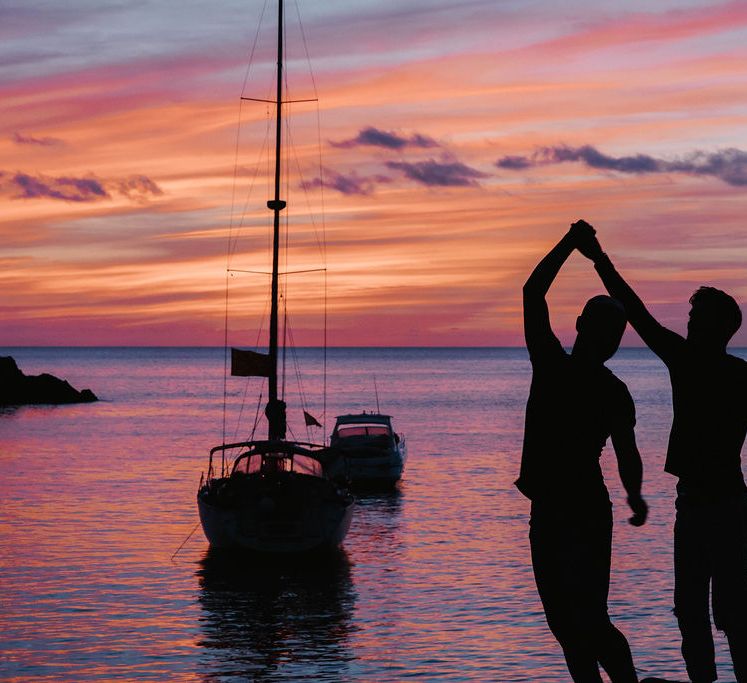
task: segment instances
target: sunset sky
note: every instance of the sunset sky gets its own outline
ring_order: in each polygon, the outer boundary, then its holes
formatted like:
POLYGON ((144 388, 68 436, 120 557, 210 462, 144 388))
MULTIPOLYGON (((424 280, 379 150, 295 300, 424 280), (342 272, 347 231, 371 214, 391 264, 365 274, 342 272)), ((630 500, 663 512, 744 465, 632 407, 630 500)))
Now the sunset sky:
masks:
MULTIPOLYGON (((292 104, 286 197, 289 201, 288 271, 326 267, 329 345, 521 345, 521 286, 536 262, 578 217, 595 224, 603 246, 661 321, 684 333, 689 295, 702 283, 731 292, 747 310, 747 2, 484 0, 290 0, 287 4, 288 96, 320 102, 292 104)), ((224 337, 227 248, 231 236, 231 269, 263 271, 268 269, 267 165, 262 154, 273 115, 272 106, 238 99, 272 97, 276 3, 257 0, 0 0, 0 316, 0 345, 222 345, 224 337)), ((229 281, 230 343, 253 346, 267 312, 268 277, 235 271, 229 281)), ((550 295, 553 322, 564 343, 572 342, 574 319, 586 297, 602 291, 591 265, 575 254, 550 295)), ((290 275, 285 290, 296 344, 320 344, 325 280, 319 272, 290 275)), ((747 346, 747 324, 733 342, 747 346)), ((629 333, 626 344, 641 345, 637 335, 629 333)))

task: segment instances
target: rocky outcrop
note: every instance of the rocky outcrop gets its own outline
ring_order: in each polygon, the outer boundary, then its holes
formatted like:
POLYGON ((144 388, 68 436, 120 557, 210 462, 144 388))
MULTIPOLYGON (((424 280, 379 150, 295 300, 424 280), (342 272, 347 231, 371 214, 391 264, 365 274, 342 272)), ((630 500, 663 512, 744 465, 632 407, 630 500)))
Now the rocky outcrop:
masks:
POLYGON ((14 359, 9 356, 0 358, 0 405, 49 404, 61 404, 98 401, 96 395, 88 389, 79 391, 74 388, 66 381, 46 373, 35 376, 26 376, 18 367, 14 359))

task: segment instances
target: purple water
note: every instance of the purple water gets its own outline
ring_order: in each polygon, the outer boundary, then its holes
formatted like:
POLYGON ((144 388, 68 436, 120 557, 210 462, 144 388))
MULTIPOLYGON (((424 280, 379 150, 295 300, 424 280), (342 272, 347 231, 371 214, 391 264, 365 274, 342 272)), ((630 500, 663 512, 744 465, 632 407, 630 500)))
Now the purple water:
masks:
MULTIPOLYGON (((207 545, 199 527, 172 561, 172 554, 197 524, 195 493, 209 448, 223 441, 223 349, 21 349, 0 349, 0 355, 13 355, 27 374, 50 372, 102 397, 96 404, 8 409, 0 413, 0 581, 0 680, 276 681, 539 681, 553 683, 569 680, 560 651, 546 626, 532 580, 527 541, 528 502, 514 490, 530 374, 524 349, 333 349, 328 352, 326 434, 336 413, 376 409, 375 376, 381 408, 407 437, 410 458, 398 493, 362 496, 344 550, 320 564, 270 566, 243 562, 229 567, 207 555, 207 545)), ((603 457, 616 520, 610 608, 614 621, 628 636, 640 674, 686 679, 679 654, 679 635, 671 609, 671 536, 674 480, 662 471, 671 410, 668 379, 662 364, 645 350, 622 350, 609 365, 627 382, 638 406, 637 436, 645 464, 644 493, 651 507, 650 523, 639 530, 628 525, 624 497, 609 451, 603 457)), ((226 439, 247 438, 254 422, 262 380, 230 378, 227 385, 226 439)), ((298 350, 306 409, 323 421, 322 354, 316 349, 298 350)), ((289 419, 298 439, 322 439, 322 429, 305 433, 293 357, 287 358, 289 419)), ((725 641, 716 635, 720 680, 734 680, 725 641)))

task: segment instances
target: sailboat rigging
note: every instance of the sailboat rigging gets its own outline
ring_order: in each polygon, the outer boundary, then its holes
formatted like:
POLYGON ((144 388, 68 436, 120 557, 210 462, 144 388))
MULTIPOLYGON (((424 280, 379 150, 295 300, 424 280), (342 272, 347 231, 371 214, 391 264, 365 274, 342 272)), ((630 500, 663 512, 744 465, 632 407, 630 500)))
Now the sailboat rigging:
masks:
POLYGON ((211 449, 206 477, 201 480, 197 496, 200 518, 204 532, 211 546, 221 548, 239 548, 263 552, 293 553, 339 544, 346 534, 351 522, 354 500, 343 484, 344 463, 338 452, 323 445, 287 440, 286 403, 278 394, 280 213, 286 208, 286 201, 280 198, 283 105, 292 101, 283 99, 284 53, 284 2, 278 1, 277 62, 275 141, 274 197, 266 202, 273 214, 269 338, 267 354, 237 349, 231 349, 231 374, 242 376, 262 376, 268 379, 268 400, 264 410, 268 425, 267 439, 224 443, 211 449), (239 451, 228 471, 223 464, 226 452, 239 451), (220 475, 214 469, 213 458, 219 452, 222 460, 220 475))

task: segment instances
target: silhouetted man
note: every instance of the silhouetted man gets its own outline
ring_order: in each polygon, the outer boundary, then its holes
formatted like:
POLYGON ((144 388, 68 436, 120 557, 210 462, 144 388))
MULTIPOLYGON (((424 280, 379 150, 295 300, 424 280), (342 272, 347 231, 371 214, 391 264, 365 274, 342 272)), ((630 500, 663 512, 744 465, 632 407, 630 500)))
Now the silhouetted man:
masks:
POLYGON ((601 683, 600 663, 614 683, 636 683, 637 679, 628 643, 623 634, 612 625, 607 609, 610 574, 612 530, 611 504, 598 460, 607 438, 611 436, 628 502, 634 513, 630 523, 643 525, 648 510, 641 496, 642 467, 634 436, 635 409, 627 387, 602 364, 616 352, 627 322, 621 304, 606 296, 590 298, 576 322, 577 336, 571 354, 567 354, 551 329, 545 294, 585 230, 593 232, 590 227, 574 226, 540 262, 527 281, 523 290, 525 336, 533 371, 527 407, 520 476, 515 485, 531 500, 530 541, 535 579, 549 627, 561 645, 570 674, 576 683, 601 683))
POLYGON ((579 247, 592 261, 608 291, 624 304, 629 321, 649 348, 663 360, 670 373, 673 401, 673 419, 664 470, 678 477, 674 536, 675 610, 682 636, 682 651, 689 676, 694 683, 709 683, 717 679, 709 609, 709 583, 715 624, 727 636, 738 683, 747 683, 747 491, 741 469, 741 451, 747 431, 747 362, 726 352, 726 346, 741 324, 742 314, 734 298, 713 287, 701 287, 692 295, 686 339, 659 324, 602 251, 590 225, 583 223, 579 247))

